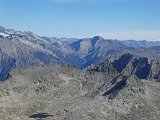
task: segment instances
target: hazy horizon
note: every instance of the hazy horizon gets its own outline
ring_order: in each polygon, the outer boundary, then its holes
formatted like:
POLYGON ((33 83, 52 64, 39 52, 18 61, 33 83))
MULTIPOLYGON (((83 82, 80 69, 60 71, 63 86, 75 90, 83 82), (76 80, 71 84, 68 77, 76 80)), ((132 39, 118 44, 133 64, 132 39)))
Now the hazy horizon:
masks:
POLYGON ((129 40, 127 39, 142 40, 147 40, 160 41, 160 23, 159 25, 160 17, 160 0, 26 0, 28 1, 22 0, 13 0, 15 1, 7 0, 0 0, 0 13, 1 15, 0 24, 5 27, 21 31, 30 31, 38 35, 42 36, 57 37, 80 38, 92 37, 98 35, 108 39, 129 40))

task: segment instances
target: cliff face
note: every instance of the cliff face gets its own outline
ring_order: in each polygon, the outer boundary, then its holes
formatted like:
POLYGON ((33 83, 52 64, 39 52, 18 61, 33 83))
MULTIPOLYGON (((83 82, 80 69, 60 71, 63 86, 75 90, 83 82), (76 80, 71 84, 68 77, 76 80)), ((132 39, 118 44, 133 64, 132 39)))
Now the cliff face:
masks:
POLYGON ((118 72, 126 76, 128 76, 134 74, 140 79, 153 79, 158 80, 159 78, 159 72, 160 68, 159 61, 157 59, 153 60, 150 61, 148 58, 144 57, 137 58, 132 55, 128 53, 129 54, 125 54, 123 55, 118 59, 116 60, 112 63, 114 67, 115 67, 118 72))
POLYGON ((58 65, 43 65, 35 66, 27 68, 20 68, 13 70, 9 76, 8 80, 4 81, 0 86, 0 119, 6 120, 11 119, 11 120, 20 119, 22 120, 39 119, 46 117, 46 119, 51 120, 57 119, 62 120, 103 120, 107 119, 110 120, 136 120, 137 118, 141 120, 147 119, 160 120, 160 93, 160 83, 152 76, 157 75, 157 70, 152 68, 157 68, 158 61, 147 62, 147 59, 129 57, 132 56, 128 54, 121 57, 121 61, 124 56, 129 56, 128 62, 123 69, 121 73, 118 72, 111 61, 107 60, 105 62, 91 66, 87 71, 83 71, 79 69, 72 65, 66 65, 62 66, 58 65), (141 79, 136 75, 136 71, 146 68, 145 65, 151 65, 149 76, 145 79, 141 79), (134 69, 128 69, 127 67, 130 67, 134 69), (156 80, 149 79, 151 78, 156 80))
POLYGON ((151 63, 151 69, 150 73, 149 78, 151 78, 155 79, 160 80, 160 65, 158 60, 152 60, 151 63))

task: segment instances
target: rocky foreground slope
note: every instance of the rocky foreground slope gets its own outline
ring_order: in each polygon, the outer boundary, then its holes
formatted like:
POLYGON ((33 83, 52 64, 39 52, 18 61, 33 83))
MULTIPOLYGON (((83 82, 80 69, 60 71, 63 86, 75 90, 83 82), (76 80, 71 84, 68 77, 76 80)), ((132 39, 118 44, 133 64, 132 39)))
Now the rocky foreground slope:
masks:
POLYGON ((78 69, 72 65, 67 65, 63 66, 57 65, 42 65, 26 68, 22 68, 13 70, 9 76, 8 80, 7 80, 0 84, 0 120, 32 120, 36 119, 57 120, 138 120, 160 120, 160 85, 159 78, 152 77, 154 73, 158 74, 158 65, 152 62, 140 59, 135 66, 134 62, 139 59, 135 59, 131 54, 126 54, 121 57, 117 60, 112 61, 109 59, 102 63, 101 64, 93 65, 85 71, 78 69), (149 73, 146 79, 142 79, 137 75, 137 71, 140 72, 146 69, 149 63, 150 66, 149 73), (118 63, 121 67, 121 69, 116 67, 118 63), (125 64, 122 65, 123 61, 125 64), (123 58, 125 58, 125 63, 123 58))

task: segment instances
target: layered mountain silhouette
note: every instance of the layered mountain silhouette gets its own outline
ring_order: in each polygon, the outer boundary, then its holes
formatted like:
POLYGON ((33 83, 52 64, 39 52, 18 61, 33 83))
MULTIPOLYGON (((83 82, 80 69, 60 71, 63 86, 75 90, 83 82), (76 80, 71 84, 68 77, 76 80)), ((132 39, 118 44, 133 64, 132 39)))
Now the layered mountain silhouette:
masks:
POLYGON ((68 38, 42 37, 29 32, 25 32, 17 31, 0 27, 0 80, 6 80, 0 83, 0 119, 5 120, 13 120, 18 119, 25 120, 36 119, 59 120, 138 120, 160 120, 160 63, 159 42, 139 41, 130 40, 126 41, 110 40, 97 36, 90 38, 79 39, 73 38, 68 38))
MULTIPOLYGON (((113 56, 118 57, 127 52, 132 54, 137 57, 146 57, 151 60, 156 59, 160 59, 160 54, 158 50, 160 42, 138 41, 131 40, 125 41, 112 40, 101 38, 103 37, 96 36, 92 38, 83 38, 85 39, 70 38, 42 37, 30 32, 24 32, 18 31, 11 29, 7 29, 3 27, 0 27, 0 80, 4 80, 7 78, 8 74, 13 68, 26 67, 34 65, 43 64, 58 64, 62 65, 67 64, 72 64, 76 66, 81 69, 85 69, 92 64, 103 62, 106 58, 111 57, 115 59, 113 56)), ((123 63, 121 67, 117 68, 119 73, 126 63, 123 63)), ((116 60, 114 64, 116 68, 116 60)), ((148 68, 149 70, 149 65, 148 68)))

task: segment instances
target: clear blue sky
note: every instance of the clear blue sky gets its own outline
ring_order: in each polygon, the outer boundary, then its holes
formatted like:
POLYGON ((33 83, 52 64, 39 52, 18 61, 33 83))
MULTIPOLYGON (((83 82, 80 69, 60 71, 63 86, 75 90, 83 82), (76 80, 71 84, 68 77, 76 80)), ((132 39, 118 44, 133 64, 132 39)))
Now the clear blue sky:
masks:
POLYGON ((18 30, 27 31, 31 31, 39 35, 45 36, 68 37, 91 37, 95 35, 99 35, 103 36, 107 38, 128 39, 149 39, 160 40, 160 0, 0 0, 0 25, 8 28, 12 28, 18 30))

